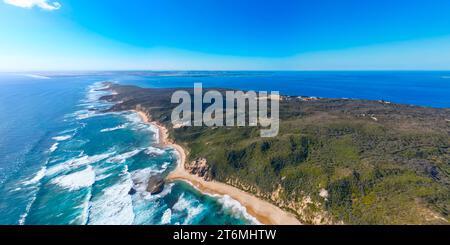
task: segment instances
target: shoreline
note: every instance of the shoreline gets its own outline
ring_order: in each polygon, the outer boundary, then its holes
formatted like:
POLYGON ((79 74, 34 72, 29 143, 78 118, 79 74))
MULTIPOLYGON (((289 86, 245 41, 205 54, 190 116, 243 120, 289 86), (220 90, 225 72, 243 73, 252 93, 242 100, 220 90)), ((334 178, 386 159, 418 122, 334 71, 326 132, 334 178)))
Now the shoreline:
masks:
POLYGON ((261 223, 268 225, 302 225, 293 214, 283 210, 278 207, 251 194, 232 186, 216 181, 207 181, 197 176, 191 174, 185 170, 184 166, 186 159, 186 152, 184 148, 168 139, 168 132, 167 128, 160 124, 151 120, 143 111, 135 110, 145 123, 154 125, 158 128, 159 138, 159 144, 165 147, 170 147, 176 150, 179 156, 176 167, 166 178, 167 181, 184 181, 198 189, 202 194, 219 195, 223 196, 227 195, 237 201, 246 208, 247 212, 261 223))

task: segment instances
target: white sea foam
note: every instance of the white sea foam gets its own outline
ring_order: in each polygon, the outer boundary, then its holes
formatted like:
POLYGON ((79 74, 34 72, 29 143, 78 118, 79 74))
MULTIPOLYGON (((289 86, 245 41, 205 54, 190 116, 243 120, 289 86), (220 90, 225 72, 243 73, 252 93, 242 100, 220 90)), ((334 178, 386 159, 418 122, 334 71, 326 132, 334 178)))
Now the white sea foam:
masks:
POLYGON ((46 170, 46 166, 43 166, 36 174, 34 177, 28 180, 23 182, 24 185, 31 185, 39 183, 39 182, 45 175, 47 168, 46 170))
POLYGON ((146 192, 142 192, 143 195, 145 200, 150 201, 154 201, 161 198, 166 196, 171 193, 172 189, 174 185, 174 183, 170 183, 172 184, 165 185, 163 191, 160 193, 155 195, 151 195, 151 194, 145 191, 146 192))
POLYGON ((122 171, 122 174, 126 175, 127 177, 131 179, 131 174, 129 174, 129 170, 128 165, 125 165, 122 171))
MULTIPOLYGON (((83 106, 88 109, 100 108, 104 108, 108 106, 114 104, 109 102, 103 101, 99 101, 99 100, 102 96, 115 94, 113 93, 115 92, 105 90, 109 88, 109 84, 105 86, 104 82, 98 82, 93 84, 88 87, 88 91, 85 97, 81 102, 80 106, 83 106)), ((85 115, 80 117, 85 119, 85 116, 89 116, 90 115, 85 115)))
POLYGON ((124 153, 114 156, 108 159, 107 161, 113 163, 123 163, 128 159, 138 154, 143 150, 141 149, 137 149, 124 153))
POLYGON ((117 130, 126 128, 129 125, 127 124, 122 124, 116 127, 108 128, 106 128, 99 131, 101 132, 110 132, 115 131, 117 130))
POLYGON ((93 185, 95 181, 95 173, 91 166, 88 166, 86 169, 73 173, 66 175, 61 176, 54 178, 51 182, 69 190, 78 190, 82 188, 89 187, 93 185))
POLYGON ((92 188, 90 188, 88 193, 85 197, 85 199, 83 203, 79 206, 83 208, 80 219, 81 219, 81 224, 86 225, 89 219, 89 209, 90 205, 89 202, 92 197, 92 188))
MULTIPOLYGON (((45 175, 47 169, 44 165, 36 174, 34 177, 22 183, 27 186, 36 184, 38 185, 31 190, 33 193, 31 198, 26 207, 24 212, 20 217, 19 222, 18 220, 19 225, 24 225, 29 212, 37 197, 37 192, 39 191, 40 187, 40 182, 41 180, 45 175)), ((16 189, 20 189, 22 188, 18 188, 16 189)))
POLYGON ((197 206, 192 208, 188 209, 188 216, 187 216, 185 221, 184 224, 191 224, 192 220, 202 212, 205 210, 204 206, 201 204, 197 206))
POLYGON ((161 155, 165 153, 165 150, 158 148, 150 146, 151 147, 148 147, 145 151, 146 154, 151 155, 161 155))
POLYGON ((109 85, 105 85, 104 82, 96 82, 88 87, 89 90, 86 97, 91 98, 94 100, 99 98, 96 97, 100 94, 110 93, 110 92, 106 90, 109 89, 109 85))
POLYGON ((24 225, 27 217, 32 206, 36 199, 36 195, 35 193, 27 205, 24 212, 20 217, 19 222, 18 220, 19 225, 24 225))
POLYGON ((93 111, 80 111, 80 113, 76 114, 76 119, 78 120, 82 120, 90 118, 99 115, 97 114, 93 111))
POLYGON ((182 211, 189 208, 191 204, 189 200, 188 199, 184 197, 184 193, 182 193, 179 197, 177 201, 172 208, 177 211, 182 211))
POLYGON ((72 138, 72 135, 63 135, 61 136, 57 136, 52 138, 53 140, 58 141, 64 141, 68 140, 72 138))
POLYGON ((104 86, 103 82, 99 82, 92 85, 88 87, 88 91, 85 97, 78 106, 84 107, 83 109, 69 115, 66 117, 75 118, 78 120, 82 120, 101 115, 105 115, 105 113, 98 113, 95 109, 99 110, 108 108, 108 107, 113 104, 105 101, 100 101, 100 97, 111 94, 111 92, 102 90, 108 88, 108 86, 104 86))
POLYGON ((133 112, 129 112, 125 114, 123 114, 134 130, 147 130, 153 133, 153 139, 155 143, 159 143, 159 129, 155 125, 144 122, 138 113, 133 112))
POLYGON ((159 128, 153 125, 154 124, 150 124, 149 123, 148 128, 153 134, 153 141, 157 144, 161 143, 160 142, 160 137, 159 128))
MULTIPOLYGON (((146 190, 148 182, 148 180, 150 176, 154 176, 162 173, 168 167, 162 168, 164 169, 159 169, 155 166, 137 170, 131 172, 131 177, 135 186, 134 186, 137 191, 143 193, 149 193, 146 190)), ((170 193, 171 189, 169 187, 168 191, 170 192, 163 194, 167 194, 170 193)), ((165 196, 161 193, 159 194, 162 194, 157 197, 160 197, 165 196)), ((170 187, 173 185, 165 185, 170 187)), ((163 192, 166 190, 165 188, 163 192)), ((151 196, 155 196, 157 195, 153 195, 151 196)))
POLYGON ((109 174, 112 172, 114 172, 114 169, 120 167, 120 165, 113 164, 109 164, 110 163, 106 164, 102 164, 101 166, 96 167, 96 175, 100 175, 109 174))
POLYGON ((51 146, 49 150, 51 153, 57 150, 59 143, 57 142, 55 143, 51 146))
POLYGON ((165 170, 167 169, 168 166, 169 168, 170 162, 164 162, 162 166, 160 167, 165 170))
POLYGON ((81 110, 79 110, 69 114, 67 114, 63 117, 66 119, 70 119, 74 118, 78 120, 79 120, 83 119, 87 117, 89 113, 93 113, 94 112, 89 112, 89 110, 83 109, 81 110))
MULTIPOLYGON (((40 189, 36 189, 27 205, 24 212, 23 213, 20 217, 18 222, 20 226, 21 225, 24 225, 27 217, 31 209, 31 208, 35 201, 37 197, 37 191, 40 189)), ((39 182, 37 181, 32 181, 35 182, 39 182)), ((35 178, 38 176, 37 174, 35 178)), ((38 173, 39 175, 39 172, 38 173)))
POLYGON ((179 152, 174 148, 170 148, 172 149, 171 155, 172 154, 174 155, 176 160, 176 164, 179 165, 181 161, 181 156, 179 152))
POLYGON ((132 172, 131 173, 131 177, 136 186, 135 187, 136 190, 139 191, 144 192, 146 188, 148 181, 148 180, 151 175, 152 168, 150 167, 151 168, 147 168, 136 170, 132 172))
POLYGON ((149 172, 150 177, 152 175, 158 175, 164 173, 167 169, 170 164, 169 162, 164 162, 159 169, 157 166, 155 166, 148 168, 149 172))
POLYGON ((236 200, 227 195, 223 195, 225 196, 218 196, 218 202, 222 205, 223 209, 228 211, 236 218, 241 219, 243 218, 253 223, 254 224, 261 224, 257 219, 249 214, 244 206, 236 200))
POLYGON ((181 194, 177 201, 172 208, 175 211, 181 212, 185 211, 187 212, 187 216, 184 222, 184 224, 190 224, 193 219, 203 211, 204 211, 204 206, 201 204, 196 200, 190 200, 185 197, 184 198, 184 194, 185 193, 181 194))
POLYGON ((125 165, 125 166, 117 164, 112 164, 109 162, 105 162, 105 163, 98 166, 97 165, 95 169, 96 175, 96 182, 99 181, 103 180, 112 176, 117 175, 118 168, 122 168, 125 170, 121 171, 125 173, 128 171, 128 166, 125 165))
POLYGON ((109 84, 105 84, 105 82, 116 83, 118 82, 116 81, 99 81, 101 82, 96 82, 93 84, 89 86, 90 91, 103 90, 109 89, 110 87, 110 85, 109 84))
POLYGON ((147 168, 141 169, 131 172, 131 177, 133 181, 134 185, 135 190, 142 193, 146 193, 147 184, 148 184, 149 177, 155 175, 155 168, 153 167, 149 167, 147 168))
POLYGON ((132 187, 132 182, 129 174, 125 174, 120 182, 104 189, 100 195, 98 196, 91 202, 89 218, 89 224, 94 225, 129 225, 133 223, 135 215, 133 211, 132 201, 129 191, 132 187))
POLYGON ((170 224, 171 220, 172 212, 170 208, 169 208, 165 210, 161 219, 161 224, 170 224))
POLYGON ((143 124, 142 118, 140 117, 138 113, 133 112, 129 112, 129 113, 124 114, 124 116, 128 122, 132 123, 133 124, 143 124))
POLYGON ((261 223, 254 217, 249 214, 248 213, 245 207, 241 203, 227 195, 223 195, 204 193, 194 185, 191 182, 187 181, 188 184, 198 191, 203 193, 203 194, 217 199, 220 204, 221 204, 223 209, 226 210, 231 211, 231 213, 234 217, 239 219, 243 218, 251 222, 256 225, 260 225, 261 223))
POLYGON ((103 153, 105 154, 101 154, 92 156, 81 156, 77 158, 71 159, 67 161, 53 166, 49 168, 46 174, 46 175, 50 176, 63 171, 87 165, 98 162, 107 158, 114 154, 115 153, 103 153))
MULTIPOLYGON (((73 128, 65 130, 64 130, 58 133, 60 135, 66 135, 68 133, 73 133, 77 131, 79 129, 77 128, 73 128)), ((70 135, 71 137, 73 136, 71 135, 70 135)))
POLYGON ((164 162, 162 166, 161 167, 160 171, 164 172, 166 169, 167 171, 167 169, 170 164, 169 162, 164 162))
POLYGON ((108 173, 110 174, 106 174, 96 175, 96 179, 95 180, 96 182, 99 181, 103 180, 112 176, 114 174, 112 173, 108 173))
POLYGON ((149 177, 161 174, 165 171, 170 164, 170 163, 166 162, 161 166, 161 168, 156 167, 158 166, 154 166, 142 169, 136 170, 130 173, 133 181, 136 185, 136 189, 139 191, 144 192, 147 186, 149 177))

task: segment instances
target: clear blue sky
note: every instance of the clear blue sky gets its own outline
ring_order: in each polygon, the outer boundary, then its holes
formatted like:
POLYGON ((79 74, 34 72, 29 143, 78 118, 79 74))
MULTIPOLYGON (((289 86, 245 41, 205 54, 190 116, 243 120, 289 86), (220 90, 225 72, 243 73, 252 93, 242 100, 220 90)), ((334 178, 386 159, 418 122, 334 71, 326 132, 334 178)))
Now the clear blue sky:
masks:
POLYGON ((279 1, 269 0, 126 0, 0 0, 0 70, 86 70, 109 69, 165 69, 268 70, 315 70, 406 69, 450 69, 450 0, 444 0, 305 0, 279 1))

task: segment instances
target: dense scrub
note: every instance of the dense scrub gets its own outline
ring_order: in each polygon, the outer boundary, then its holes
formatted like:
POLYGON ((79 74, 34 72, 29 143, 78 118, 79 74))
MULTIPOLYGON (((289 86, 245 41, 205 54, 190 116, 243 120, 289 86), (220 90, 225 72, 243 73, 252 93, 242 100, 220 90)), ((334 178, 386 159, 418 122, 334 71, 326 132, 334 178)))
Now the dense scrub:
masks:
POLYGON ((392 104, 376 101, 320 99, 316 101, 304 101, 295 97, 285 97, 281 104, 281 116, 280 135, 272 138, 259 138, 259 128, 245 127, 187 127, 175 129, 170 127, 170 112, 174 105, 169 104, 172 90, 139 89, 135 87, 119 86, 114 89, 120 93, 104 99, 123 101, 112 110, 135 109, 137 105, 150 113, 153 118, 169 126, 172 138, 189 148, 189 159, 206 158, 215 179, 235 185, 241 188, 252 186, 248 190, 298 214, 306 222, 305 215, 288 204, 307 196, 313 199, 303 211, 312 215, 319 210, 324 211, 335 221, 354 224, 403 224, 448 223, 450 208, 450 118, 450 111, 445 109, 435 109, 392 104), (268 196, 282 189, 281 194, 274 199, 268 196))

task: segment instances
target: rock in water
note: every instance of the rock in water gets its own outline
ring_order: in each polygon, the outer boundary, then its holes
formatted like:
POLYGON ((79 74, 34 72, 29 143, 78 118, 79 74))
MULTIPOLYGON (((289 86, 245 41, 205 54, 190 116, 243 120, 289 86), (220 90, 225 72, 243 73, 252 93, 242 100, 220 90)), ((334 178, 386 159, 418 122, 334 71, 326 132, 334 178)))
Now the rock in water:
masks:
POLYGON ((157 194, 161 192, 162 192, 165 182, 164 184, 164 179, 159 176, 151 176, 149 179, 148 183, 147 188, 146 190, 152 194, 157 194))
POLYGON ((131 188, 128 193, 130 195, 134 195, 136 192, 137 191, 133 188, 131 188))

